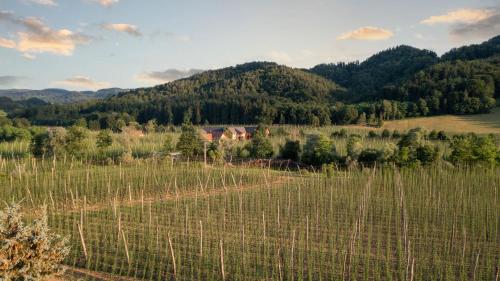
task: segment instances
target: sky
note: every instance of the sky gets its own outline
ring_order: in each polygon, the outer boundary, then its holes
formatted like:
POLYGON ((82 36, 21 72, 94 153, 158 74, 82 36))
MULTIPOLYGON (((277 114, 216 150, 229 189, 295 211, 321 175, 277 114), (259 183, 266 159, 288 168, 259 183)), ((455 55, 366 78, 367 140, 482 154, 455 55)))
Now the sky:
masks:
POLYGON ((272 61, 293 67, 308 68, 321 63, 362 60, 384 49, 404 44, 435 51, 440 55, 451 48, 481 42, 500 34, 500 0, 411 0, 253 0, 249 1, 237 0, 0 0, 0 89, 20 88, 27 89, 62 88, 74 90, 93 90, 112 87, 130 88, 145 87, 169 82, 205 70, 231 66, 252 61, 272 61))

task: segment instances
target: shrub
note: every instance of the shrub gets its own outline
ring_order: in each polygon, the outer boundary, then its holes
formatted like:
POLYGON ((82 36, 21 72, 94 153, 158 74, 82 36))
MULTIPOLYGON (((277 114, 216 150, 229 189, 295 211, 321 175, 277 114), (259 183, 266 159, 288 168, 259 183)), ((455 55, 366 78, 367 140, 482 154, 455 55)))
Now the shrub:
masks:
POLYGON ((346 138, 347 136, 347 130, 345 129, 340 129, 342 130, 332 132, 331 137, 332 138, 346 138))
POLYGON ((48 157, 52 156, 56 154, 64 154, 65 136, 65 129, 60 129, 58 130, 44 131, 36 134, 33 138, 30 146, 30 150, 32 154, 36 157, 41 157, 45 156, 48 157))
POLYGON ((478 136, 474 134, 470 134, 466 135, 454 136, 450 144, 451 153, 450 158, 451 162, 458 164, 467 164, 484 163, 492 165, 496 164, 497 152, 498 154, 494 136, 491 135, 483 137, 478 136))
POLYGON ((254 134, 251 141, 246 147, 251 157, 260 159, 261 158, 271 158, 274 154, 274 150, 272 144, 268 138, 264 134, 263 130, 258 129, 254 134))
POLYGON ((423 146, 419 146, 416 150, 416 159, 423 165, 428 165, 433 163, 438 160, 439 156, 439 151, 438 147, 429 145, 421 145, 423 146))
POLYGON ((112 135, 111 137, 111 132, 108 130, 102 130, 102 132, 101 130, 97 136, 96 145, 96 146, 101 149, 105 149, 111 146, 113 142, 112 135))
POLYGON ((289 159, 293 161, 299 161, 302 150, 299 139, 295 141, 293 140, 289 140, 287 139, 285 143, 280 149, 280 157, 284 159, 289 159))
POLYGON ((428 138, 428 139, 433 140, 438 140, 438 132, 435 130, 433 130, 429 133, 428 138))
POLYGON ((307 139, 306 143, 303 149, 302 161, 306 164, 320 166, 324 164, 328 164, 335 161, 337 157, 336 149, 332 142, 329 139, 322 135, 310 135, 307 139))
POLYGON ((347 142, 347 153, 350 158, 354 160, 356 160, 361 152, 363 148, 361 143, 362 139, 360 135, 353 134, 352 136, 351 134, 347 142))
POLYGON ((84 128, 79 126, 73 126, 68 129, 65 140, 65 148, 67 153, 73 156, 74 156, 78 157, 82 155, 83 155, 85 148, 85 143, 84 141, 88 134, 87 129, 84 128))
POLYGON ((391 134, 389 130, 388 129, 384 129, 381 135, 381 137, 387 139, 391 137, 391 134))
POLYGON ((439 131, 437 135, 437 139, 444 141, 449 140, 449 138, 445 132, 443 131, 439 131))
POLYGON ((200 137, 200 136, 195 127, 191 124, 186 123, 182 127, 182 132, 176 147, 184 156, 190 157, 203 154, 203 142, 200 137))
POLYGON ((161 150, 162 150, 163 153, 170 153, 174 151, 175 149, 175 147, 173 143, 173 139, 171 135, 169 134, 167 134, 161 150))
POLYGON ((0 272, 1 280, 42 280, 53 275, 61 274, 64 270, 60 265, 69 252, 68 243, 68 238, 63 238, 50 232, 48 228, 46 210, 44 207, 40 218, 36 219, 31 225, 24 225, 23 220, 20 214, 20 206, 17 204, 13 204, 0 213, 0 272))
POLYGON ((359 156, 358 161, 359 162, 366 166, 372 166, 376 164, 374 163, 380 162, 382 159, 382 155, 383 155, 381 151, 376 149, 369 148, 362 151, 361 152, 359 156))
POLYGON ((401 134, 398 130, 394 130, 392 134, 392 138, 394 139, 398 139, 401 138, 401 134))
POLYGON ((378 134, 374 131, 369 131, 368 136, 370 138, 377 138, 378 136, 378 134))

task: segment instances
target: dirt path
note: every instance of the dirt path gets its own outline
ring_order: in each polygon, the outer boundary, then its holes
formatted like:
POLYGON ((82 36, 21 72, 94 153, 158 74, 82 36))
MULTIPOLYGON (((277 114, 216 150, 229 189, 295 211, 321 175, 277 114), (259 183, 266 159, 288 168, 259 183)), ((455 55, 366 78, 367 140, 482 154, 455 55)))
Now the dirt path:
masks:
MULTIPOLYGON (((159 202, 166 202, 183 198, 190 198, 214 196, 230 192, 238 192, 258 189, 259 188, 276 188, 292 178, 291 176, 280 176, 277 180, 266 183, 250 185, 241 185, 236 188, 234 184, 223 188, 207 191, 199 191, 181 192, 176 195, 168 194, 163 194, 155 196, 146 196, 142 199, 135 199, 123 201, 117 201, 115 206, 126 207, 132 207, 134 206, 159 202)), ((114 202, 101 202, 80 207, 79 209, 71 208, 65 211, 70 212, 81 212, 82 210, 91 212, 98 211, 113 207, 114 202)))

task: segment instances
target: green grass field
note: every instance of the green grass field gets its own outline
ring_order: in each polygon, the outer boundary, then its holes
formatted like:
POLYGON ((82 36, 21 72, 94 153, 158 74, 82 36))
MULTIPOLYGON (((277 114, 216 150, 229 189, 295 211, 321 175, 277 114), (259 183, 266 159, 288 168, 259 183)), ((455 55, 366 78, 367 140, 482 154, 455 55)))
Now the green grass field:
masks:
POLYGON ((417 127, 421 127, 427 130, 435 130, 439 131, 442 130, 447 132, 458 133, 474 132, 481 134, 487 134, 489 133, 500 134, 500 107, 492 109, 492 113, 488 114, 468 115, 461 116, 451 115, 417 118, 393 121, 386 121, 383 127, 384 129, 395 130, 393 129, 402 130, 406 130, 417 127))

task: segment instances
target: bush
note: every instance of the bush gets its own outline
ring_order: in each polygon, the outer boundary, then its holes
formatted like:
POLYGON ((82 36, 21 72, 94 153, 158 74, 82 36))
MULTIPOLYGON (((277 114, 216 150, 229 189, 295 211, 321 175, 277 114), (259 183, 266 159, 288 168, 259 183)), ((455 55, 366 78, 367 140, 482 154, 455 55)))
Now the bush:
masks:
POLYGON ((173 139, 171 135, 169 134, 167 134, 165 138, 165 140, 161 149, 163 153, 167 154, 173 152, 175 149, 175 147, 173 143, 173 139))
POLYGON ((76 126, 77 125, 70 127, 67 132, 65 140, 65 148, 69 155, 79 157, 83 155, 85 150, 85 138, 86 138, 88 134, 87 129, 83 128, 85 127, 76 126))
POLYGON ((347 153, 350 158, 354 160, 358 159, 359 155, 361 152, 363 148, 361 143, 362 139, 360 135, 352 134, 349 138, 347 142, 347 153))
POLYGON ((416 150, 416 159, 423 165, 428 165, 433 163, 438 160, 439 156, 439 151, 438 147, 433 146, 429 145, 421 145, 423 146, 419 146, 416 150))
POLYGON ((398 130, 394 130, 392 134, 392 138, 394 139, 398 139, 401 138, 402 135, 401 134, 398 130))
POLYGON ((45 131, 37 133, 33 138, 30 146, 30 150, 32 154, 36 157, 49 157, 58 154, 64 154, 65 138, 65 134, 66 134, 64 129, 56 129, 58 130, 45 131))
POLYGON ((182 127, 182 132, 176 147, 184 156, 189 157, 195 156, 203 154, 204 145, 198 132, 195 127, 191 124, 186 123, 182 127))
POLYGON ((377 138, 378 136, 378 134, 374 131, 369 131, 368 136, 370 138, 377 138))
POLYGON ((286 140, 285 144, 280 148, 280 158, 287 159, 294 161, 299 161, 302 150, 299 139, 295 141, 293 140, 286 140))
POLYGON ((376 164, 374 163, 380 162, 382 159, 383 154, 382 151, 375 149, 369 148, 362 151, 361 152, 359 156, 358 161, 359 162, 366 166, 372 166, 376 164))
POLYGON ((467 135, 454 136, 450 144, 451 153, 450 158, 451 162, 458 164, 468 164, 483 163, 491 165, 495 165, 498 152, 494 136, 491 135, 483 137, 478 136, 474 134, 469 134, 467 135))
POLYGON ((96 146, 101 149, 105 149, 111 146, 113 142, 113 141, 110 130, 102 130, 102 132, 101 130, 97 136, 96 145, 96 146))
POLYGON ((258 129, 252 137, 252 138, 251 142, 247 145, 246 149, 247 149, 250 155, 250 157, 259 159, 266 158, 271 158, 274 154, 274 150, 272 144, 268 138, 265 135, 263 131, 258 129))
POLYGON ((435 130, 433 130, 429 133, 428 138, 430 140, 438 140, 438 132, 435 130))
POLYGON ((439 131, 437 135, 437 139, 444 141, 449 140, 449 138, 445 132, 443 131, 439 131))
POLYGON ((387 139, 391 137, 391 134, 389 130, 388 129, 384 129, 381 135, 381 137, 387 139))
POLYGON ((329 139, 322 135, 310 135, 307 139, 306 143, 303 149, 302 162, 311 165, 320 166, 324 164, 328 164, 334 162, 337 158, 336 148, 333 144, 329 139))
POLYGON ((69 254, 68 239, 51 233, 48 228, 47 217, 45 207, 43 210, 41 216, 29 225, 24 225, 23 220, 20 214, 20 205, 13 204, 0 213, 0 272, 1 280, 43 280, 48 277, 62 273, 63 271, 61 264, 64 258, 69 254))
POLYGON ((332 132, 331 137, 332 138, 346 138, 347 136, 347 130, 345 129, 340 129, 342 130, 332 132))

